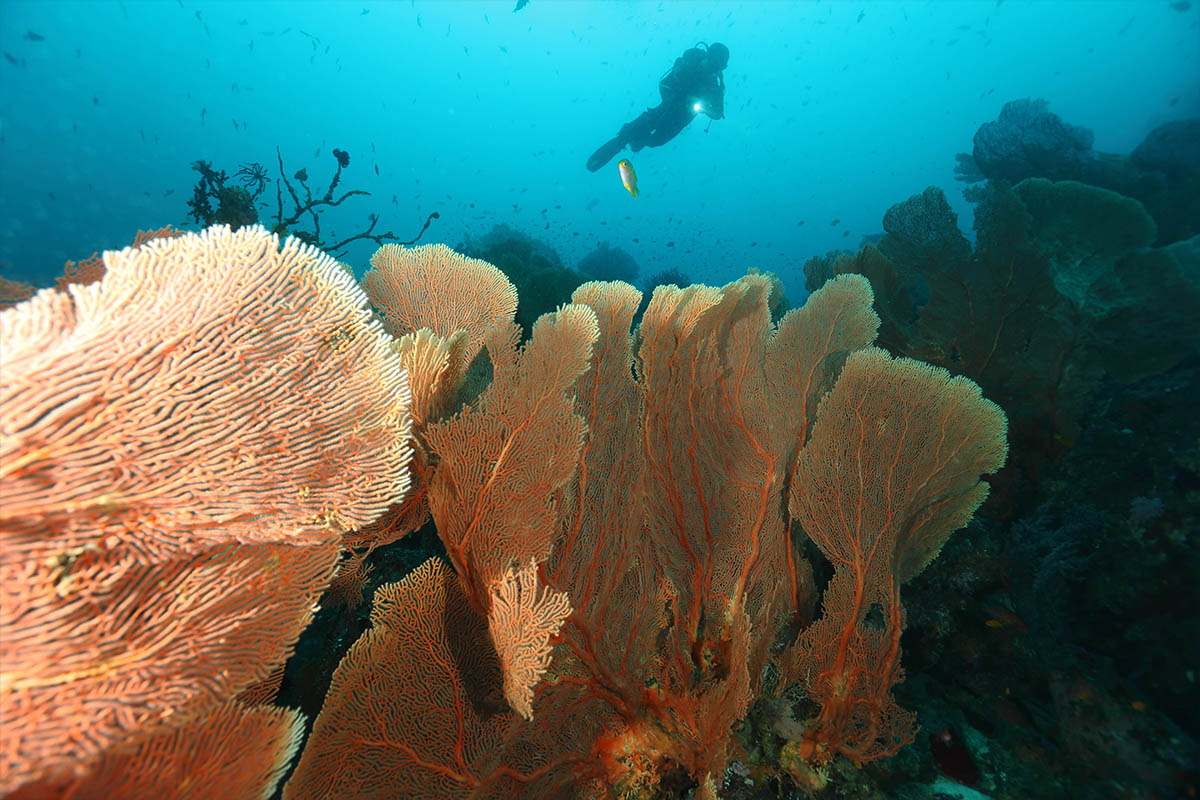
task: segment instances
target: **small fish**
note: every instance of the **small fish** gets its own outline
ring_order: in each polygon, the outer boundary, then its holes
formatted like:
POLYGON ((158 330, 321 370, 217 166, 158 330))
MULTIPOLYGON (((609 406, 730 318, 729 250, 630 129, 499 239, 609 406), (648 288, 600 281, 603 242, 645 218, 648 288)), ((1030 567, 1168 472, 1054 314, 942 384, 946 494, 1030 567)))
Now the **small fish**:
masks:
POLYGON ((988 609, 989 617, 984 623, 987 628, 995 630, 1010 630, 1022 634, 1028 630, 1022 619, 1012 612, 1000 607, 993 607, 988 609))
POLYGON ((20 64, 19 60, 11 54, 7 52, 4 52, 3 55, 6 60, 11 64, 15 66, 20 64))
POLYGON ((513 14, 514 13, 522 9, 528 4, 529 0, 517 0, 516 4, 513 10, 513 14))
POLYGON ((621 159, 618 164, 618 168, 621 179, 624 186, 634 198, 638 197, 637 177, 633 165, 629 159, 621 159))
POLYGON ((44 41, 44 37, 36 32, 31 30, 27 30, 24 38, 30 41, 37 42, 44 41))

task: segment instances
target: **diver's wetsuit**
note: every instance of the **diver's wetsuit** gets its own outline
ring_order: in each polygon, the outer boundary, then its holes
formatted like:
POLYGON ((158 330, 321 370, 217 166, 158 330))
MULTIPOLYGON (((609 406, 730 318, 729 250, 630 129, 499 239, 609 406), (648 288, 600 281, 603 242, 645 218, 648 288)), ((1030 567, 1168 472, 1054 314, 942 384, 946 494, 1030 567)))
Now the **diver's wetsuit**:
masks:
POLYGON ((657 147, 671 140, 699 114, 703 113, 714 119, 723 119, 724 84, 722 74, 729 53, 725 47, 714 43, 707 52, 699 47, 691 48, 676 60, 672 69, 660 80, 659 87, 661 102, 621 128, 617 136, 605 143, 588 159, 587 166, 590 171, 597 171, 607 163, 627 144, 635 153, 646 146, 657 147), (710 53, 721 57, 710 58, 710 53))

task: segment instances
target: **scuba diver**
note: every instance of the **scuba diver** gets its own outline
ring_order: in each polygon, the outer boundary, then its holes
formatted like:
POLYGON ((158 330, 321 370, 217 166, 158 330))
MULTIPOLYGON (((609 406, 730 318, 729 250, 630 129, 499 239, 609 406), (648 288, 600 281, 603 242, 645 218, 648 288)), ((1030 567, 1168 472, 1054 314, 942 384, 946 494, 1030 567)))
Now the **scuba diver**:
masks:
POLYGON ((724 83, 722 73, 728 63, 729 49, 721 43, 700 44, 684 52, 659 82, 661 102, 621 128, 617 136, 607 142, 594 152, 588 160, 587 167, 592 172, 599 170, 627 145, 635 152, 647 146, 654 147, 660 146, 671 140, 701 112, 715 120, 723 118, 724 83))

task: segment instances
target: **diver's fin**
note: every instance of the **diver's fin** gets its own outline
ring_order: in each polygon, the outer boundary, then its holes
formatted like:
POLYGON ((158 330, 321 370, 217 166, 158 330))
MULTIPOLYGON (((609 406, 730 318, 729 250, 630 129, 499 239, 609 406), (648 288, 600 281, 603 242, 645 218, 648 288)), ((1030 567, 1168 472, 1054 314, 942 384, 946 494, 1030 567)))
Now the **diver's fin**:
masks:
POLYGON ((587 167, 589 171, 596 172, 611 160, 614 156, 618 154, 625 144, 624 139, 619 135, 604 144, 593 153, 589 158, 587 162, 587 167))

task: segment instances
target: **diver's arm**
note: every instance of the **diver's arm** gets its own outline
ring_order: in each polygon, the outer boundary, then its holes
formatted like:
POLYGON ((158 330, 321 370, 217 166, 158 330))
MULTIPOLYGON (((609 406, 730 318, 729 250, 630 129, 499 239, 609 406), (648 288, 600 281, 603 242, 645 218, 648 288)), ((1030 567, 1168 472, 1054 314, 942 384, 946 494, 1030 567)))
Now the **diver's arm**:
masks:
POLYGON ((723 81, 719 81, 719 84, 713 98, 709 115, 713 119, 724 119, 724 88, 723 81))
POLYGON ((703 113, 715 120, 724 118, 724 88, 719 79, 713 78, 697 97, 703 102, 703 113))

